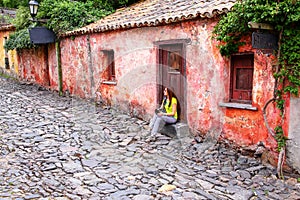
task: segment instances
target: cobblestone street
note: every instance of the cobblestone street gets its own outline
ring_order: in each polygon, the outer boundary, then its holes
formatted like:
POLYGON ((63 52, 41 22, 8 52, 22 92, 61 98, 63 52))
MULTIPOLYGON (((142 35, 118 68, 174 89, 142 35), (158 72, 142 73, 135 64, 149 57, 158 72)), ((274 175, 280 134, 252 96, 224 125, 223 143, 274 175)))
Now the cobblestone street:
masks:
POLYGON ((275 175, 276 170, 269 166, 262 165, 258 159, 246 156, 232 149, 227 148, 225 144, 205 142, 186 145, 181 140, 161 135, 154 141, 146 142, 146 136, 149 131, 146 122, 117 111, 113 109, 98 107, 92 102, 70 97, 61 97, 54 93, 29 84, 22 84, 0 77, 0 199, 55 199, 59 200, 72 199, 110 199, 121 200, 132 199, 136 200, 159 199, 169 200, 224 199, 240 200, 269 199, 287 200, 300 199, 300 186, 296 179, 287 177, 284 181, 277 179, 275 175))

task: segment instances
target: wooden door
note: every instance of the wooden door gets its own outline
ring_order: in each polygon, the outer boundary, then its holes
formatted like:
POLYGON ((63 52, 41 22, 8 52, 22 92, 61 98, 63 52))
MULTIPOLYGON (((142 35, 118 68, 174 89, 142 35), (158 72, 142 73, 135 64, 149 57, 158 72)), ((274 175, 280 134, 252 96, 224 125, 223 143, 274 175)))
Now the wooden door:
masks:
POLYGON ((161 101, 163 93, 163 89, 166 87, 174 89, 173 93, 174 92, 178 101, 178 106, 177 104, 178 109, 179 119, 182 122, 186 122, 185 93, 184 87, 185 83, 185 62, 183 48, 183 44, 169 44, 167 45, 159 45, 159 73, 160 81, 159 79, 158 97, 158 101, 161 101))

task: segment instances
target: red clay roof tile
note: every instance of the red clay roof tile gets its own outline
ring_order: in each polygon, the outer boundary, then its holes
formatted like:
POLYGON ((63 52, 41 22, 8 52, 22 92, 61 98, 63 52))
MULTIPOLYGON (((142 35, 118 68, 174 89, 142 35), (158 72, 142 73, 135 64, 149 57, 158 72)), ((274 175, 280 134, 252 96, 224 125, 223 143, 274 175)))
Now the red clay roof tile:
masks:
POLYGON ((110 31, 120 29, 125 29, 137 27, 148 26, 155 26, 159 25, 164 24, 174 23, 199 17, 202 18, 211 18, 216 15, 225 13, 230 10, 237 0, 144 0, 130 6, 131 7, 122 8, 98 21, 82 28, 62 34, 61 36, 68 36, 79 35, 88 33, 110 31))

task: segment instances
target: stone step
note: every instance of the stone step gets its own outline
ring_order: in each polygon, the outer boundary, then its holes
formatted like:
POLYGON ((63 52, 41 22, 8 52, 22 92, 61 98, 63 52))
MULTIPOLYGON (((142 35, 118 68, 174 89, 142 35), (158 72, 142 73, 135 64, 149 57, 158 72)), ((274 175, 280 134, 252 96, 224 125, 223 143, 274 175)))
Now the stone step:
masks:
POLYGON ((183 138, 190 137, 189 128, 188 124, 180 122, 178 122, 174 124, 166 124, 159 132, 168 136, 171 137, 183 138))

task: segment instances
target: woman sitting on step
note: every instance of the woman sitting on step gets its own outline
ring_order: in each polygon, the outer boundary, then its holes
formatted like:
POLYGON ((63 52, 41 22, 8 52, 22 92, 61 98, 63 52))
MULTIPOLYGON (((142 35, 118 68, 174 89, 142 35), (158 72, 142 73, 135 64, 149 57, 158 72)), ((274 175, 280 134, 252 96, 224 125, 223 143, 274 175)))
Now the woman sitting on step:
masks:
POLYGON ((172 90, 171 89, 166 87, 164 90, 164 96, 160 109, 156 110, 156 111, 151 121, 150 120, 151 137, 155 136, 159 130, 161 130, 166 123, 168 124, 172 124, 177 122, 177 100, 172 90))

